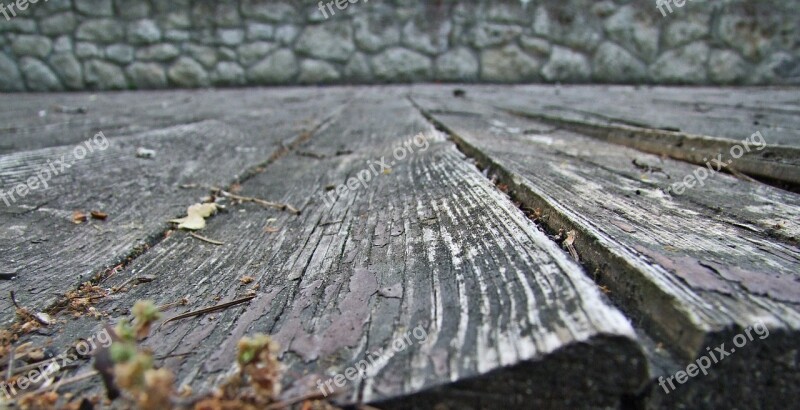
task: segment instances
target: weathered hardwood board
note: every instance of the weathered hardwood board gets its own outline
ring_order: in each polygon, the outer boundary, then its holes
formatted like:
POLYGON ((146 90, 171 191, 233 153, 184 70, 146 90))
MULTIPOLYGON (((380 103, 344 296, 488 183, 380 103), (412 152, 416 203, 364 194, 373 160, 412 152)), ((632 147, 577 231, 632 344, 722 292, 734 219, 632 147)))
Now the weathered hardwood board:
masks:
POLYGON ((722 395, 706 395, 713 404, 741 398, 747 403, 775 403, 797 394, 798 374, 796 361, 779 359, 797 353, 800 330, 800 253, 796 236, 800 197, 777 189, 734 180, 727 175, 717 175, 685 196, 671 196, 663 191, 670 175, 688 175, 697 167, 667 159, 663 159, 519 117, 511 116, 485 106, 451 98, 438 100, 416 95, 413 100, 454 137, 463 150, 489 169, 529 211, 540 210, 540 220, 551 232, 576 230, 575 247, 583 263, 635 321, 687 361, 705 353, 705 348, 719 345, 749 326, 761 321, 770 329, 771 337, 730 362, 736 374, 724 373, 711 375, 683 393, 695 396, 714 383, 739 389, 722 395), (775 217, 785 220, 791 234, 778 237, 764 227, 775 217), (644 174, 634 161, 662 166, 663 171, 644 174), (761 373, 767 368, 778 376, 769 383, 761 373), (746 212, 730 211, 735 205, 748 205, 746 212), (718 212, 717 204, 729 204, 728 212, 718 212))
MULTIPOLYGON (((727 166, 745 174, 791 184, 796 187, 800 182, 800 109, 796 96, 796 90, 774 91, 730 90, 706 89, 643 88, 603 86, 544 87, 540 86, 521 86, 498 91, 485 87, 468 88, 467 96, 509 111, 524 115, 614 143, 633 147, 646 152, 661 154, 702 165, 721 153, 725 161, 732 160, 731 151, 756 132, 760 132, 767 144, 765 149, 751 149, 727 166)), ((417 89, 423 93, 427 87, 423 86, 417 89)))
POLYGON ((772 135, 771 144, 786 146, 800 147, 800 100, 797 88, 733 88, 583 85, 548 86, 534 85, 522 85, 502 88, 479 86, 466 88, 467 96, 506 107, 527 108, 543 114, 547 114, 574 120, 590 120, 612 125, 627 125, 645 128, 679 131, 687 133, 711 136, 739 141, 757 130, 768 130, 772 135))
POLYGON ((241 119, 263 117, 269 115, 281 115, 281 102, 295 104, 327 95, 352 93, 352 88, 340 87, 325 89, 302 88, 296 87, 252 90, 186 90, 98 93, 68 93, 50 94, 46 97, 39 94, 0 94, 0 104, 9 108, 0 113, 0 154, 80 143, 101 130, 108 136, 128 135, 209 120, 215 120, 232 123, 242 123, 241 119), (76 112, 79 108, 85 109, 84 113, 76 112))
MULTIPOLYGON (((0 204, 0 270, 17 276, 14 280, 0 280, 0 294, 7 295, 10 290, 16 291, 20 302, 31 309, 40 310, 52 305, 68 290, 125 260, 128 255, 138 252, 160 239, 168 227, 167 220, 184 215, 186 207, 199 200, 203 194, 178 188, 183 183, 226 186, 244 176, 248 169, 266 161, 294 140, 301 140, 340 109, 350 94, 345 92, 322 97, 309 93, 290 95, 293 99, 269 100, 269 92, 250 99, 253 104, 248 111, 239 111, 226 122, 207 120, 128 136, 108 135, 108 148, 87 154, 82 160, 73 158, 73 146, 45 148, 0 156, 0 174, 5 192, 22 183, 48 165, 63 158, 70 167, 62 170, 56 165, 59 174, 48 181, 49 189, 35 189, 23 198, 0 204), (72 222, 72 210, 100 210, 110 215, 106 221, 93 221, 78 225, 72 222), (137 147, 146 147, 157 152, 154 158, 137 158, 137 147)), ((0 317, 4 323, 14 317, 9 298, 3 296, 0 300, 0 317)))
MULTIPOLYGON (((694 189, 689 188, 676 192, 676 184, 685 186, 683 182, 687 176, 702 176, 704 171, 697 171, 703 167, 688 165, 683 162, 655 156, 632 149, 611 146, 600 142, 599 147, 607 148, 602 161, 590 156, 583 159, 601 167, 609 168, 618 173, 640 181, 686 202, 699 205, 702 213, 729 224, 737 225, 761 235, 781 239, 791 244, 800 244, 800 199, 797 194, 756 182, 742 180, 728 174, 709 172, 702 185, 696 184, 694 189), (735 197, 735 200, 720 200, 728 197, 735 197)), ((534 143, 549 145, 563 150, 575 144, 563 143, 555 144, 549 133, 555 132, 564 133, 570 130, 545 122, 494 111, 485 104, 468 100, 445 98, 431 98, 430 94, 424 93, 414 95, 414 100, 427 105, 429 113, 436 115, 460 114, 476 117, 495 116, 502 117, 506 122, 492 118, 488 119, 490 135, 511 134, 534 143)), ((581 144, 587 141, 581 137, 581 144)))
MULTIPOLYGON (((177 232, 154 247, 108 281, 109 287, 141 273, 158 277, 97 306, 116 318, 136 300, 149 298, 162 305, 188 295, 193 304, 168 313, 174 314, 223 301, 233 300, 258 283, 258 296, 248 304, 203 317, 167 324, 145 342, 159 355, 191 353, 164 362, 198 393, 220 381, 233 366, 237 339, 258 332, 271 333, 281 344, 288 382, 301 378, 309 386, 294 389, 295 394, 316 391, 317 376, 330 377, 367 357, 368 352, 388 348, 411 329, 425 330, 424 343, 416 336, 389 360, 369 367, 369 380, 344 386, 343 403, 379 401, 417 393, 438 385, 444 393, 418 398, 433 403, 442 398, 472 407, 475 397, 448 388, 449 383, 481 376, 472 392, 484 392, 483 404, 572 403, 581 401, 584 406, 618 406, 623 396, 635 394, 646 380, 646 362, 629 323, 569 256, 535 227, 529 220, 414 109, 400 90, 389 88, 362 94, 335 121, 290 155, 280 158, 243 184, 241 194, 289 203, 303 210, 298 217, 248 204, 234 206, 210 219, 203 235, 226 243, 216 247, 177 232), (371 180, 333 200, 329 208, 321 196, 327 186, 342 184, 373 164, 379 172, 371 180), (420 132, 426 132, 428 147, 402 145, 420 132), (402 161, 391 157, 402 146, 414 149, 402 161), (498 394, 500 386, 526 386, 510 394, 498 394), (384 173, 375 163, 397 161, 384 173), (256 280, 246 286, 238 280, 247 274, 256 280), (277 233, 264 232, 266 227, 277 227, 277 233)), ((87 318, 70 322, 66 335, 91 334, 99 324, 87 318)))

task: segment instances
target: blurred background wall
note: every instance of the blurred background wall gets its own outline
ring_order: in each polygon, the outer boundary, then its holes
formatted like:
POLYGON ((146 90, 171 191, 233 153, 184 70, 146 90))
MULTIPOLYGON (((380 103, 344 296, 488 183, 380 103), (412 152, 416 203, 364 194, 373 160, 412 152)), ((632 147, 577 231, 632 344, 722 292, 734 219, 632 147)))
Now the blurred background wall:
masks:
POLYGON ((706 84, 800 84, 800 0, 754 0, 728 1, 672 0, 659 8, 654 0, 484 0, 464 1, 356 0, 320 1, 258 0, 37 0, 0 0, 4 10, 0 16, 0 91, 175 88, 219 86, 412 82, 551 83, 706 84))

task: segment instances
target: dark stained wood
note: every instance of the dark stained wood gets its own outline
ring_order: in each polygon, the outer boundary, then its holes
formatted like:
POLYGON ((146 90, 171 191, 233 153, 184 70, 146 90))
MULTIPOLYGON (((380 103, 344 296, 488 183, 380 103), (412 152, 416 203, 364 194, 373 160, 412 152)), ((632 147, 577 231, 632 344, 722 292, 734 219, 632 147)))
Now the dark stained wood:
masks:
POLYGON ((637 323, 685 360, 693 360, 706 352, 705 348, 722 344, 757 322, 766 324, 773 336, 752 349, 761 353, 734 359, 739 377, 702 379, 684 394, 691 396, 705 389, 753 384, 759 369, 771 368, 785 377, 776 387, 759 389, 756 396, 746 399, 750 403, 777 402, 789 396, 798 377, 792 366, 783 364, 768 355, 784 355, 796 350, 800 327, 800 253, 797 236, 800 196, 757 183, 743 182, 721 173, 682 196, 672 196, 664 189, 675 179, 691 173, 695 166, 638 152, 543 123, 509 115, 481 104, 445 97, 433 100, 428 92, 413 99, 429 116, 452 135, 462 149, 477 160, 530 211, 539 210, 541 223, 552 232, 576 230, 575 247, 583 263, 598 281, 609 288, 613 297, 637 323), (782 220, 789 229, 770 227, 775 220, 782 220))
POLYGON ((486 87, 468 88, 467 96, 503 109, 617 144, 625 145, 647 152, 664 155, 702 165, 721 154, 725 162, 732 161, 728 166, 737 172, 790 184, 795 187, 800 186, 800 107, 796 90, 703 89, 660 88, 641 88, 617 86, 569 86, 565 87, 519 86, 513 92, 503 89, 501 93, 486 87), (768 145, 765 149, 756 149, 753 145, 737 160, 730 155, 734 146, 746 147, 742 141, 759 131, 768 145))
MULTIPOLYGON (((497 189, 417 112, 398 89, 385 89, 359 95, 332 124, 243 184, 241 195, 267 198, 296 205, 303 212, 297 216, 248 204, 235 206, 209 220, 204 236, 225 242, 223 246, 208 245, 179 232, 159 243, 107 283, 117 285, 133 275, 146 272, 159 278, 97 307, 104 311, 121 312, 136 300, 148 298, 161 305, 188 295, 193 304, 174 313, 210 305, 215 295, 223 302, 241 297, 254 283, 260 286, 253 302, 214 314, 167 324, 146 341, 157 354, 194 353, 190 356, 166 360, 181 381, 201 392, 222 380, 233 367, 237 339, 256 332, 270 333, 280 342, 290 381, 305 375, 306 391, 316 390, 315 379, 324 375, 323 381, 368 357, 368 352, 390 348, 394 341, 418 327, 426 336, 423 343, 416 336, 389 360, 370 365, 368 382, 350 382, 339 400, 344 403, 386 401, 438 386, 453 395, 448 383, 484 375, 531 387, 516 394, 512 402, 552 399, 551 403, 569 403, 582 399, 586 405, 618 406, 624 396, 637 393, 646 380, 646 362, 631 326, 569 256, 542 233, 497 189), (333 201, 329 208, 322 197, 326 186, 342 184, 377 161, 396 162, 389 172, 373 175, 373 179, 333 201), (404 160, 394 160, 393 151, 423 131, 428 139, 426 149, 416 145, 404 160), (245 286, 238 280, 246 274, 256 280, 245 286), (619 376, 604 378, 599 375, 618 370, 619 376), (542 370, 563 367, 563 374, 542 370), (265 232, 265 227, 278 227, 277 233, 265 232)), ((91 333, 98 323, 85 319, 72 322, 66 334, 91 333)), ((498 395, 489 384, 482 387, 485 403, 510 403, 509 397, 498 395)))
MULTIPOLYGON (((73 141, 76 145, 37 149, 0 157, 0 174, 5 192, 34 175, 50 163, 64 158, 71 166, 52 178, 47 189, 37 189, 7 206, 0 201, 0 267, 16 275, 14 280, 0 281, 0 294, 7 295, 9 290, 16 290, 21 303, 31 309, 40 310, 53 306, 66 291, 121 263, 162 239, 171 219, 185 215, 186 208, 204 196, 202 192, 180 189, 181 184, 193 183, 209 186, 226 186, 244 177, 252 167, 267 162, 294 140, 301 140, 330 118, 351 95, 347 90, 322 96, 309 92, 279 93, 274 100, 269 92, 250 100, 249 110, 234 111, 225 122, 213 120, 178 125, 128 136, 106 132, 109 148, 89 153, 83 160, 73 157, 73 148, 84 140, 73 141), (106 221, 90 220, 78 226, 71 221, 73 210, 101 210, 109 215, 106 221), (138 147, 153 149, 156 154, 154 158, 141 158, 136 155, 138 147)), ((13 317, 9 299, 2 297, 0 301, 0 316, 4 322, 13 317)), ((209 100, 215 106, 220 101, 209 100)))
MULTIPOLYGON (((253 299, 209 313, 165 323, 144 342, 166 366, 197 393, 210 391, 234 370, 236 343, 242 336, 267 332, 280 342, 286 399, 318 390, 316 385, 407 336, 401 352, 369 366, 367 381, 348 381, 337 401, 342 404, 370 403, 382 408, 597 408, 776 407, 797 396, 798 373, 800 195, 719 172, 681 195, 667 189, 699 167, 637 150, 601 136, 603 127, 669 128, 685 116, 681 130, 735 141, 754 111, 768 118, 767 142, 791 146, 796 97, 785 91, 603 87, 467 86, 465 98, 453 97, 453 87, 424 86, 297 88, 0 96, 13 108, 0 114, 0 177, 6 190, 102 129, 111 146, 75 163, 67 173, 10 207, 0 202, 0 296, 14 290, 21 304, 37 311, 54 306, 68 290, 100 273, 105 289, 130 284, 95 305, 105 318, 58 316, 59 322, 22 338, 38 346, 64 347, 126 317, 135 300, 150 299, 160 306, 188 297, 190 305, 169 308, 165 318, 255 295, 253 299), (302 211, 297 215, 252 203, 226 203, 199 234, 222 245, 200 240, 166 223, 209 194, 208 186, 228 186, 239 181, 239 195, 290 204, 302 211), (771 332, 667 396, 658 385, 658 376, 670 376, 710 348, 725 342, 760 320, 771 332), (76 225, 70 220, 73 209, 107 211, 109 219, 76 225), (329 193, 366 171, 372 177, 337 196, 329 193), (39 118, 40 108, 87 106, 86 114, 60 109, 39 118), (706 125, 707 112, 742 120, 706 125), (136 158, 138 147, 155 150, 155 158, 136 158), (563 241, 571 229, 576 233, 572 251, 563 241), (422 132, 427 137, 421 147, 412 138, 422 132), (424 342, 415 337, 413 329, 425 330, 424 342), (405 146, 406 158, 394 158, 405 146), (121 262, 119 272, 106 270, 121 262)), ((100 393, 100 379, 89 379, 69 388, 75 394, 100 393)), ((0 297, 1 321, 11 321, 10 300, 0 297)), ((83 359, 69 375, 88 370, 91 361, 83 359)), ((656 148, 666 140, 640 139, 656 148)))

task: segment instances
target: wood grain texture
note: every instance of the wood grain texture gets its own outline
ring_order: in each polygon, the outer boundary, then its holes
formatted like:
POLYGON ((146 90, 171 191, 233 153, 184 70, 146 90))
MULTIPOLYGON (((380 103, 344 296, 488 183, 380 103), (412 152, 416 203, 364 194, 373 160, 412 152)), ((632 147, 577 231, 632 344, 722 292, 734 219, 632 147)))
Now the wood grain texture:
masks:
POLYGON ((797 353, 800 328, 800 253, 796 235, 800 196, 760 184, 742 182, 725 175, 716 175, 684 196, 670 196, 664 189, 674 175, 689 175, 695 166, 649 155, 527 119, 504 114, 485 105, 451 98, 434 99, 424 92, 413 99, 435 121, 453 135, 461 148, 485 167, 529 210, 539 209, 540 221, 552 232, 575 230, 577 234, 574 244, 583 263, 599 283, 609 287, 613 297, 637 323, 688 362, 707 352, 705 348, 720 345, 759 321, 775 333, 748 357, 737 357, 724 377, 711 376, 683 393, 693 397, 711 386, 754 386, 726 397, 709 395, 709 402, 718 404, 737 396, 750 403, 777 402, 795 394, 792 386, 797 383, 797 362, 778 359, 797 353), (781 381, 768 388, 758 372, 771 367, 781 381), (774 218, 787 221, 788 234, 777 235, 768 228, 774 218), (659 172, 643 172, 640 164, 654 164, 659 172))
MULTIPOLYGON (((316 390, 315 380, 341 373, 381 348, 384 352, 415 327, 425 330, 424 342, 415 337, 389 359, 371 363, 368 380, 347 383, 341 403, 388 401, 439 386, 435 400, 453 396, 468 404, 474 400, 449 384, 482 376, 497 381, 470 388, 484 393, 483 403, 520 405, 527 402, 581 403, 585 406, 618 406, 624 395, 636 394, 646 380, 646 362, 630 325, 564 251, 546 237, 449 142, 436 133, 399 90, 388 88, 361 95, 330 125, 292 154, 281 158, 242 185, 242 194, 273 199, 298 206, 303 211, 298 217, 248 204, 233 207, 209 220, 203 235, 226 243, 222 246, 209 245, 179 232, 162 241, 109 281, 113 285, 142 272, 159 278, 97 307, 107 312, 123 312, 137 299, 150 298, 160 305, 188 295, 193 309, 211 304, 214 296, 233 301, 255 283, 260 287, 253 302, 212 315, 170 323, 146 341, 157 354, 194 353, 190 356, 166 360, 181 381, 201 391, 220 381, 233 367, 236 341, 242 336, 264 331, 279 340, 289 382, 308 383, 304 391, 316 390), (369 182, 340 196, 328 207, 321 196, 329 184, 339 185, 383 159, 396 162, 389 172, 378 172, 369 182), (421 131, 428 137, 426 149, 417 146, 401 161, 392 154, 421 131), (527 386, 512 395, 493 390, 501 379, 507 386, 527 386), (238 280, 246 274, 256 280, 244 286, 238 280), (621 372, 614 378, 600 377, 610 371, 621 372), (265 232, 265 227, 278 227, 277 233, 265 232), (560 366, 564 372, 542 371, 560 366)), ((71 322, 66 334, 90 333, 97 323, 86 319, 71 322)))
POLYGON ((733 159, 730 151, 756 132, 760 132, 768 146, 763 149, 750 149, 728 166, 735 170, 750 175, 790 184, 796 188, 800 183, 800 123, 797 119, 800 112, 796 90, 755 90, 747 89, 725 90, 702 88, 681 89, 656 87, 648 88, 605 86, 573 86, 563 87, 519 86, 510 91, 505 88, 499 91, 486 87, 469 87, 467 96, 503 109, 617 144, 702 165, 721 154, 726 161, 733 159))
MULTIPOLYGON (((287 103, 295 107, 317 98, 324 100, 331 96, 353 93, 350 87, 332 87, 324 90, 294 87, 254 90, 235 90, 229 89, 196 91, 188 90, 152 91, 142 92, 78 93, 40 94, 0 94, 0 103, 10 108, 0 113, 0 154, 77 144, 101 131, 112 137, 133 135, 148 131, 214 120, 234 125, 249 124, 257 125, 260 121, 251 121, 270 116, 279 117, 286 114, 282 111, 282 104, 287 103)), ((333 109, 336 103, 331 103, 329 108, 333 109)))
MULTIPOLYGON (((38 189, 10 204, 0 203, 0 242, 2 269, 17 276, 14 280, 0 281, 0 293, 16 290, 20 302, 31 309, 42 310, 55 304, 66 291, 118 264, 161 239, 169 227, 168 220, 184 215, 187 207, 201 198, 203 193, 178 188, 183 184, 193 183, 205 186, 226 186, 244 177, 251 168, 266 161, 294 140, 299 139, 328 119, 349 96, 349 92, 330 93, 327 98, 301 91, 271 101, 269 92, 249 101, 261 101, 246 111, 238 111, 225 121, 207 120, 126 136, 108 134, 108 149, 96 151, 79 160, 73 156, 74 146, 51 147, 0 156, 0 177, 6 192, 36 174, 41 168, 61 159, 71 165, 51 178, 48 189, 38 189), (100 210, 110 215, 106 221, 91 220, 78 226, 71 221, 73 210, 100 210), (156 151, 155 158, 140 158, 135 154, 140 146, 156 151)), ((9 299, 0 297, 1 317, 4 322, 13 316, 9 299)))
MULTIPOLYGON (((1 295, 13 289, 23 304, 37 310, 53 305, 68 289, 134 255, 100 285, 109 289, 144 274, 156 279, 110 295, 95 306, 106 318, 59 316, 59 323, 25 336, 21 342, 58 348, 97 333, 106 323, 128 318, 134 301, 147 298, 162 306, 188 296, 189 306, 169 308, 166 317, 238 299, 255 290, 253 300, 208 314, 173 321, 154 331, 145 343, 181 383, 206 393, 234 370, 236 343, 244 335, 267 332, 279 341, 285 369, 283 399, 317 391, 317 383, 368 360, 368 379, 347 382, 336 400, 342 404, 371 403, 383 408, 596 408, 777 407, 800 394, 800 280, 800 195, 719 173, 679 195, 666 189, 697 170, 697 166, 598 139, 593 130, 511 114, 512 109, 558 104, 558 116, 616 126, 670 127, 681 115, 691 118, 689 132, 728 137, 731 125, 702 125, 703 113, 766 113, 775 141, 790 141, 796 97, 782 90, 754 91, 743 104, 743 93, 711 89, 653 89, 573 87, 464 87, 467 98, 453 98, 453 86, 360 87, 85 94, 21 95, 14 109, 0 114, 0 170, 3 190, 16 184, 101 130, 109 137, 109 149, 91 155, 11 207, 0 202, 0 272, 1 295), (204 242, 166 224, 209 193, 207 185, 225 186, 238 181, 241 195, 292 204, 302 212, 296 215, 251 203, 228 203, 199 234, 223 245, 204 242), (722 342, 730 349, 732 337, 759 320, 769 326, 769 338, 754 341, 667 396, 656 383, 722 342), (660 115, 656 107, 713 102, 712 111, 660 115), (108 220, 76 225, 70 221, 73 209, 108 211, 108 220), (59 113, 38 117, 38 107, 89 104, 86 114, 59 113), (561 231, 576 230, 577 263, 563 246, 561 231), (603 110, 585 97, 601 98, 609 90, 614 107, 603 110), (154 159, 136 158, 138 146, 156 150, 154 159), (370 360, 398 345, 403 348, 385 360, 370 360), (652 121, 636 116, 639 103, 652 121), (412 139, 421 132, 427 137, 421 146, 412 139)), ((73 385, 73 394, 100 393, 102 388, 96 378, 73 385)), ((0 298, 1 318, 6 324, 13 316, 7 298, 0 298)), ((82 359, 70 375, 89 369, 90 361, 82 359)))

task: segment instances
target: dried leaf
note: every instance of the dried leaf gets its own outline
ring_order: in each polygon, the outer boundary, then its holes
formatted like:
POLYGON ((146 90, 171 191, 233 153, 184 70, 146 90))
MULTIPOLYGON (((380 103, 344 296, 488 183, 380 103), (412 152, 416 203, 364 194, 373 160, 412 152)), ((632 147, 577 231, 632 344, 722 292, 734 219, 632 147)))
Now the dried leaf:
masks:
POLYGON ((72 217, 72 222, 76 224, 80 224, 86 221, 88 216, 84 213, 77 210, 73 212, 72 217))
POLYGON ((215 213, 218 208, 217 204, 213 203, 196 203, 187 208, 187 216, 185 217, 171 220, 170 222, 179 224, 177 228, 191 230, 199 230, 206 227, 205 219, 215 213))
POLYGON ((571 230, 567 232, 567 237, 564 241, 565 245, 573 245, 575 238, 576 232, 573 230, 571 230))
POLYGON ((91 217, 95 219, 102 220, 106 220, 108 216, 108 214, 103 212, 94 210, 90 212, 91 217))

